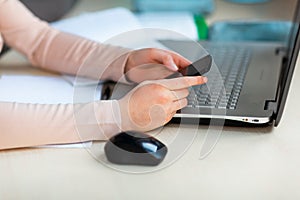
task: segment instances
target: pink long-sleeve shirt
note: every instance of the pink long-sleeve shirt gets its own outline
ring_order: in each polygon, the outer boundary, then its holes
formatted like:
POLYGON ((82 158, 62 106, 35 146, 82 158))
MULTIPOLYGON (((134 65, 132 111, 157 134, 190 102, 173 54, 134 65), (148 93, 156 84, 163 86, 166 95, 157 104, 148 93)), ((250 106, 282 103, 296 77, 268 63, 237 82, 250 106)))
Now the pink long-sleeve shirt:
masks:
MULTIPOLYGON (((4 42, 28 57, 31 63, 35 66, 50 70, 67 73, 76 75, 81 66, 87 68, 80 75, 88 76, 99 79, 104 79, 119 80, 123 75, 128 53, 128 49, 101 44, 53 29, 47 23, 40 20, 34 16, 17 0, 0 0, 0 52, 4 42)), ((116 101, 99 101, 83 104, 27 104, 11 102, 0 102, 0 149, 27 147, 48 144, 53 144, 70 143, 93 140, 102 140, 121 130, 118 125, 120 121, 118 106, 116 101)))

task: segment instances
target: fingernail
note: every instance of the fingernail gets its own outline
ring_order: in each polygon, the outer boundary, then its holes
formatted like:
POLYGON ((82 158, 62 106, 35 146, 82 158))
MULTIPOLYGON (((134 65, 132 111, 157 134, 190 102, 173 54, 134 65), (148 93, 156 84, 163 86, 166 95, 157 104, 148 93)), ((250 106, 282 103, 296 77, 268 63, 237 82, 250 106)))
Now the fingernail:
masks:
POLYGON ((208 81, 207 77, 202 77, 203 82, 207 83, 206 82, 208 81))
POLYGON ((177 66, 174 62, 173 58, 170 56, 169 58, 171 66, 175 71, 178 71, 178 67, 177 66))
POLYGON ((178 68, 176 64, 174 64, 176 63, 172 64, 173 69, 176 71, 178 71, 178 68))

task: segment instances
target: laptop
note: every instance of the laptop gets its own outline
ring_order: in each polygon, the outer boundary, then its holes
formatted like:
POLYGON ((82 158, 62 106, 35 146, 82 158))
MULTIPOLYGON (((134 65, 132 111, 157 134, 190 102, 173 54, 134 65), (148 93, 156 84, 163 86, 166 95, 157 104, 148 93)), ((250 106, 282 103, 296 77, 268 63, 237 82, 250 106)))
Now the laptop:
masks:
MULTIPOLYGON (((298 0, 295 10, 294 18, 289 35, 288 41, 284 43, 270 42, 219 42, 205 41, 200 43, 204 48, 213 58, 215 65, 206 75, 209 80, 207 84, 190 88, 190 94, 188 98, 188 106, 178 111, 174 116, 172 120, 174 122, 201 123, 199 124, 216 123, 224 123, 226 125, 242 125, 257 126, 274 124, 276 127, 279 123, 284 109, 300 46, 299 30, 300 14, 300 5, 298 0)), ((202 58, 197 57, 199 49, 195 43, 190 41, 162 40, 161 43, 167 47, 194 61, 202 58)), ((104 85, 102 92, 102 99, 116 99, 120 98, 120 94, 114 94, 110 83, 104 85)), ((129 89, 125 87, 123 88, 118 86, 118 91, 122 90, 125 94, 129 89)))

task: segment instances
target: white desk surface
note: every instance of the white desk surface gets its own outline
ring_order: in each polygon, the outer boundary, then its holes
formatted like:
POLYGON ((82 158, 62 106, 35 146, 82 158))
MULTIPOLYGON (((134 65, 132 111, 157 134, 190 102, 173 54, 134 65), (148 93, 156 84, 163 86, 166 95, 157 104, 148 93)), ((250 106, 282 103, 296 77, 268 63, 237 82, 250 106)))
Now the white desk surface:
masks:
MULTIPOLYGON (((206 126, 200 126, 196 137, 189 149, 174 163, 163 169, 154 172, 138 174, 124 173, 110 168, 95 160, 86 149, 25 149, 5 151, 0 152, 0 199, 79 199, 165 199, 207 199, 211 200, 220 199, 247 199, 251 200, 300 199, 300 134, 299 127, 300 112, 297 106, 300 101, 300 93, 298 89, 300 85, 300 68, 299 63, 295 71, 286 106, 282 120, 278 127, 250 128, 224 127, 220 138, 212 152, 205 159, 200 159, 200 152, 201 146, 205 139, 206 126)), ((29 68, 27 62, 15 52, 10 52, 1 62, 1 69, 10 72, 17 71, 21 72, 27 69, 27 73, 43 73, 40 71, 29 68)), ((118 5, 121 1, 105 1, 87 0, 79 4, 70 15, 78 13, 83 9, 95 10, 118 5)), ((171 135, 176 132, 177 125, 167 125, 159 135, 164 139, 164 134, 171 135)), ((197 126, 196 125, 186 125, 181 131, 189 138, 197 126)), ((279 10, 286 8, 283 4, 288 1, 273 0, 272 5, 278 6, 279 10)), ((144 169, 150 170, 153 168, 137 167, 129 167, 125 169, 133 171, 144 169)), ((223 5, 230 6, 226 2, 219 0, 217 6, 223 5)))

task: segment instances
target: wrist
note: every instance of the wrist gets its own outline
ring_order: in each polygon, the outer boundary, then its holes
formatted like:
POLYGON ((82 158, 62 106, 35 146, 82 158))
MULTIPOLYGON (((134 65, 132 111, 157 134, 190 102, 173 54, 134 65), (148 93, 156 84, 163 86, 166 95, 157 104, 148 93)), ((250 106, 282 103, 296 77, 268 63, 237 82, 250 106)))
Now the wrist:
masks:
POLYGON ((97 123, 99 128, 102 133, 107 139, 120 132, 123 131, 122 124, 121 114, 118 101, 116 100, 110 100, 106 101, 99 101, 94 103, 94 109, 93 107, 95 114, 97 123))
POLYGON ((118 111, 119 115, 120 124, 119 124, 122 131, 125 131, 132 130, 132 126, 130 124, 130 118, 128 110, 128 107, 127 98, 123 98, 119 100, 118 99, 117 104, 116 102, 117 106, 116 111, 118 111))

